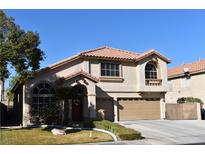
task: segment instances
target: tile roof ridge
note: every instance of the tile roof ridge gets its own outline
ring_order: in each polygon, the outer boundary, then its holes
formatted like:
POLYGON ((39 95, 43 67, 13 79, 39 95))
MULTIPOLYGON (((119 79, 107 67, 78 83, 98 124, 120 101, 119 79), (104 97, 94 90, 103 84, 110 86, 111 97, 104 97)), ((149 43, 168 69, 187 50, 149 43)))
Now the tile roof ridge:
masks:
POLYGON ((79 55, 83 55, 91 52, 105 48, 106 48, 106 46, 102 46, 100 47, 99 47, 91 49, 86 50, 79 52, 79 55))
POLYGON ((116 50, 123 52, 129 53, 132 54, 140 55, 142 53, 140 53, 133 51, 126 50, 112 47, 106 46, 104 47, 116 50))

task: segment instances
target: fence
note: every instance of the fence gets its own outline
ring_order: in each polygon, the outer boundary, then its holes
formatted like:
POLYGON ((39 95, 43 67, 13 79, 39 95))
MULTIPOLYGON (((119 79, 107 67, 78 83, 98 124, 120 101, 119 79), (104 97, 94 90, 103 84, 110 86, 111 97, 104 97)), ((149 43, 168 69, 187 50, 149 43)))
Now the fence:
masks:
POLYGON ((193 103, 177 104, 171 104, 167 103, 166 106, 166 119, 171 120, 197 120, 201 119, 201 111, 200 104, 198 103, 193 103))

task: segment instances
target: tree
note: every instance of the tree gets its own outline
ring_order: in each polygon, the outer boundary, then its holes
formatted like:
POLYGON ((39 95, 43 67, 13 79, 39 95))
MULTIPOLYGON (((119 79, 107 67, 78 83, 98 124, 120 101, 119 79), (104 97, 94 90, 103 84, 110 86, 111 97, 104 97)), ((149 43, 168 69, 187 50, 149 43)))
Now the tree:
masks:
POLYGON ((45 56, 44 57, 44 53, 39 47, 40 43, 40 39, 38 33, 35 33, 31 31, 26 32, 20 28, 20 26, 14 23, 14 19, 10 17, 7 17, 5 13, 1 10, 0 11, 0 78, 2 90, 2 99, 4 99, 4 84, 5 80, 9 77, 10 73, 8 67, 10 65, 14 68, 19 78, 18 79, 19 82, 23 82, 29 77, 30 77, 32 72, 40 68, 40 61, 44 60, 45 56))
POLYGON ((12 18, 6 16, 3 11, 0 10, 0 77, 1 93, 1 99, 4 100, 4 80, 8 78, 9 76, 9 72, 7 68, 8 62, 8 58, 9 58, 6 51, 5 44, 6 44, 8 31, 12 29, 15 25, 12 18))
MULTIPOLYGON (((9 103, 13 100, 14 96, 14 94, 12 92, 12 86, 13 88, 18 81, 19 83, 18 79, 19 81, 19 76, 17 75, 13 75, 15 76, 10 77, 9 84, 9 86, 6 90, 6 95, 8 102, 9 103)), ((7 104, 9 105, 11 104, 7 104)))

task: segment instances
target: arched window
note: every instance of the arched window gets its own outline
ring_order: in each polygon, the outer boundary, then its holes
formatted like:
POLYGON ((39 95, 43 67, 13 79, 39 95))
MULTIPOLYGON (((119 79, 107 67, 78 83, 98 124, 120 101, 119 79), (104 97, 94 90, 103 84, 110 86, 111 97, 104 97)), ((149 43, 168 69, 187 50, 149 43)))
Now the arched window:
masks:
POLYGON ((157 79, 157 72, 156 65, 151 63, 148 63, 145 68, 145 79, 157 79))
POLYGON ((33 89, 32 98, 32 107, 38 111, 40 111, 44 109, 45 108, 46 108, 50 107, 55 106, 56 102, 56 92, 54 88, 49 84, 45 82, 39 84, 33 89))

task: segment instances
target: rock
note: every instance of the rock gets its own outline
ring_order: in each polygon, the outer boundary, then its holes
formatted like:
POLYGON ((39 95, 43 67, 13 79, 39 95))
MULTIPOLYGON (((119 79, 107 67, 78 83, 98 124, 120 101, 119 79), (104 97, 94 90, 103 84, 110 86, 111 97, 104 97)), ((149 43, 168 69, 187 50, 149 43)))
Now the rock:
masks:
POLYGON ((66 135, 66 132, 63 130, 54 128, 55 129, 53 129, 50 131, 54 134, 52 135, 66 135))
POLYGON ((79 124, 72 124, 72 127, 76 128, 80 126, 79 124))

